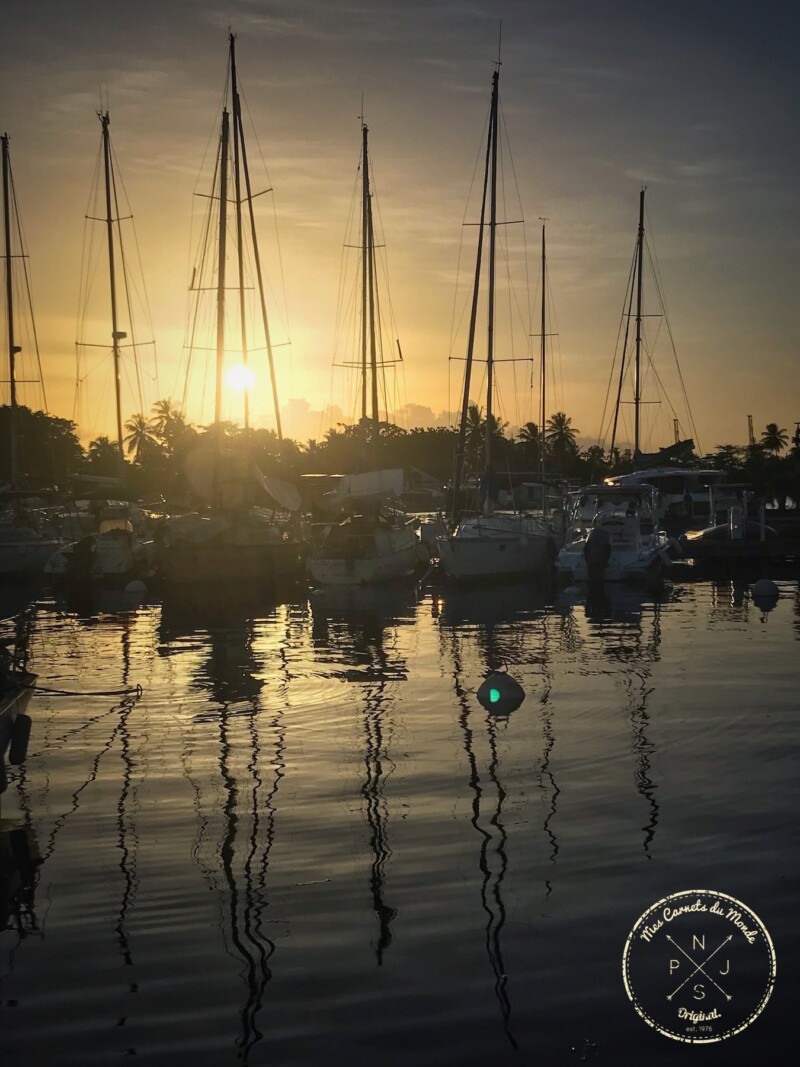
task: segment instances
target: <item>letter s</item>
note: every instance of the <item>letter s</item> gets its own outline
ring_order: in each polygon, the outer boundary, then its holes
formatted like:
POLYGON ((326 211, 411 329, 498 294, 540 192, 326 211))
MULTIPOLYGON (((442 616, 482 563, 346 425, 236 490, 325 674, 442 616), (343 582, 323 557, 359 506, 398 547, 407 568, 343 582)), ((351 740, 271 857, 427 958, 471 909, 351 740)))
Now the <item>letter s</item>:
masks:
POLYGON ((700 1000, 705 999, 706 994, 705 993, 703 983, 699 983, 694 985, 694 1000, 700 1000))

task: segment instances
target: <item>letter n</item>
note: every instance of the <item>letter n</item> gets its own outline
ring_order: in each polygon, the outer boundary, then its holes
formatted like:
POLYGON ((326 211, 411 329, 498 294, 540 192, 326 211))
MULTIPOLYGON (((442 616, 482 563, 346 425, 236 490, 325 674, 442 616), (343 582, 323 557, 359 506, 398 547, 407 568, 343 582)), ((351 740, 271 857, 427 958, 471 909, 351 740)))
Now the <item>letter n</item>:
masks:
POLYGON ((700 937, 696 935, 692 935, 692 945, 693 949, 701 948, 705 952, 705 934, 700 937))

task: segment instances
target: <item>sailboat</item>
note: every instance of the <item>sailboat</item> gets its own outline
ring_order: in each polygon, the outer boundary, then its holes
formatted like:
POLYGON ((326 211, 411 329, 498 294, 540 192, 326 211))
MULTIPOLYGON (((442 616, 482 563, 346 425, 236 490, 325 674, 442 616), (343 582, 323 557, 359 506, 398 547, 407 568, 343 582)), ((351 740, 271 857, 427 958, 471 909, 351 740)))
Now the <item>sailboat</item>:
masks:
MULTIPOLYGON (((312 580, 320 585, 369 585, 405 577, 413 573, 420 556, 415 522, 398 509, 397 501, 403 490, 403 470, 372 470, 344 476, 323 504, 328 510, 337 513, 337 520, 318 525, 309 558, 309 569, 312 580)), ((385 361, 378 359, 379 315, 377 293, 375 243, 369 170, 368 127, 362 120, 361 180, 361 308, 360 341, 361 429, 363 443, 368 454, 375 454, 379 432, 379 389, 385 361)))
MULTIPOLYGON (((586 486, 574 495, 570 509, 565 543, 558 555, 556 563, 558 574, 572 581, 586 581, 592 577, 606 581, 657 579, 665 567, 670 565, 670 539, 660 527, 663 517, 663 507, 656 487, 647 483, 645 474, 639 479, 610 479, 603 486, 586 486), (600 537, 606 546, 604 567, 592 575, 587 558, 592 552, 590 540, 600 537)), ((633 401, 634 411, 634 462, 642 461, 641 436, 643 322, 643 281, 645 188, 640 191, 636 249, 626 302, 627 307, 625 335, 610 450, 614 451, 622 398, 628 331, 636 292, 633 401)))
POLYGON ((159 533, 158 561, 161 575, 170 586, 191 586, 213 580, 275 584, 278 580, 292 581, 305 575, 305 548, 298 522, 277 522, 277 512, 297 516, 302 502, 296 486, 275 477, 265 477, 245 452, 225 449, 223 437, 223 384, 226 367, 226 312, 234 310, 227 306, 226 269, 229 254, 236 259, 240 350, 245 434, 250 428, 250 399, 248 390, 252 371, 248 359, 253 353, 253 334, 248 332, 246 297, 249 286, 245 271, 245 243, 249 238, 258 302, 259 324, 267 354, 277 438, 283 441, 275 364, 253 205, 254 196, 249 170, 237 76, 235 35, 230 33, 226 89, 210 208, 191 288, 197 295, 186 367, 187 392, 191 355, 199 323, 202 293, 215 292, 216 345, 213 443, 202 443, 188 456, 183 470, 194 494, 206 509, 165 521, 159 533), (235 252, 230 248, 229 205, 233 205, 235 252), (215 277, 209 276, 216 250, 215 277))
POLYGON ((44 535, 32 526, 33 518, 31 513, 23 514, 17 503, 20 484, 18 426, 17 360, 22 348, 17 344, 15 294, 13 263, 15 259, 21 260, 27 281, 27 271, 18 223, 18 213, 9 153, 9 134, 2 134, 2 178, 5 278, 5 304, 8 352, 9 409, 8 426, 9 483, 4 495, 9 502, 7 515, 0 519, 0 579, 32 578, 40 574, 47 560, 60 543, 57 539, 44 535))
POLYGON ((506 513, 495 510, 498 484, 493 466, 492 441, 495 346, 495 284, 496 230, 500 223, 497 217, 497 178, 499 123, 499 70, 494 70, 482 197, 465 372, 462 408, 453 485, 453 508, 451 532, 436 537, 440 564, 449 579, 462 581, 544 574, 550 569, 557 550, 555 535, 539 516, 520 513, 506 513), (463 473, 476 328, 481 286, 484 234, 487 227, 489 236, 487 299, 487 378, 484 470, 480 484, 482 512, 456 520, 456 509, 463 473))
MULTIPOLYGON (((119 502, 106 502, 95 507, 98 529, 55 552, 47 562, 44 573, 51 584, 84 587, 89 583, 105 586, 123 587, 132 581, 150 577, 154 568, 154 546, 152 538, 141 539, 135 531, 127 508, 119 502)), ((123 343, 129 334, 120 328, 120 307, 125 307, 130 315, 130 295, 128 291, 128 271, 122 242, 118 182, 110 139, 110 113, 106 110, 97 113, 101 125, 102 193, 105 216, 101 218, 87 217, 89 222, 100 222, 105 225, 106 233, 112 361, 114 388, 114 408, 118 457, 119 485, 122 490, 125 471, 122 406, 123 343), (122 303, 117 290, 117 267, 120 267, 126 291, 122 303)), ((129 343, 136 359, 136 343, 132 338, 129 343)), ((78 341, 79 352, 84 342, 78 341)))

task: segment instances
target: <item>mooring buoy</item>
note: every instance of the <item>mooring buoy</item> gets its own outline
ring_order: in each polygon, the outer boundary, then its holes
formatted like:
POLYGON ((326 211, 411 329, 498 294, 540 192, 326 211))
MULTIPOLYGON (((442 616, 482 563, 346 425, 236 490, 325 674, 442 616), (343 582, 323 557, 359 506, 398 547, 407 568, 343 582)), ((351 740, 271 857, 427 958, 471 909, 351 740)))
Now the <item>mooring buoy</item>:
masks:
POLYGON ((489 712, 496 715, 505 715, 517 709, 521 704, 526 696, 523 688, 515 679, 505 672, 492 672, 485 679, 478 689, 476 694, 481 705, 489 712))

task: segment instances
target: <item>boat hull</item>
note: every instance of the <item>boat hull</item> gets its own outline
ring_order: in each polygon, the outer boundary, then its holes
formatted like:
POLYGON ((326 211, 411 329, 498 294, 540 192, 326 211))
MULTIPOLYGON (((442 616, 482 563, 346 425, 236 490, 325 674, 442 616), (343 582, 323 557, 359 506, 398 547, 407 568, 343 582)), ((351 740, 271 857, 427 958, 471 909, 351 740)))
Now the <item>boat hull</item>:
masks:
MULTIPOLYGON (((622 582, 656 578, 662 574, 664 569, 671 562, 664 546, 646 552, 612 553, 603 572, 603 582, 622 582)), ((581 545, 579 550, 563 549, 557 558, 556 567, 559 577, 572 582, 585 582, 589 580, 588 568, 581 545)))
POLYGON ((159 554, 159 573, 166 585, 199 587, 203 585, 252 583, 257 584, 275 584, 294 581, 305 576, 305 546, 298 542, 286 541, 270 545, 264 544, 205 543, 178 542, 161 548, 159 554))
POLYGON ((48 560, 61 546, 62 542, 56 539, 22 539, 18 540, 6 539, 0 545, 0 581, 11 582, 41 575, 48 560))
POLYGON ((531 535, 531 536, 483 539, 471 539, 455 537, 437 539, 440 564, 448 578, 461 582, 468 582, 528 575, 544 575, 551 571, 556 546, 548 535, 531 535))
POLYGON ((131 532, 117 529, 105 533, 90 535, 71 545, 61 546, 51 556, 44 569, 45 580, 55 589, 66 589, 96 586, 103 588, 123 588, 132 580, 145 580, 151 576, 154 566, 154 547, 152 541, 141 542, 131 532))
POLYGON ((325 556, 325 547, 309 558, 309 576, 314 584, 342 586, 374 585, 408 577, 414 573, 419 563, 418 539, 411 522, 392 529, 377 529, 372 533, 369 552, 325 556))
POLYGON ((557 549, 554 534, 539 518, 528 515, 498 513, 487 516, 476 516, 463 519, 451 536, 439 536, 436 540, 440 564, 448 579, 460 582, 472 582, 520 576, 543 576, 551 572, 557 549))
MULTIPOLYGON (((11 744, 14 733, 14 725, 18 717, 24 713, 33 693, 37 676, 27 671, 20 672, 14 671, 6 677, 3 689, 0 693, 0 793, 4 792, 7 783, 6 764, 7 753, 12 758, 14 746, 11 744)), ((27 747, 27 739, 24 746, 27 747)))

